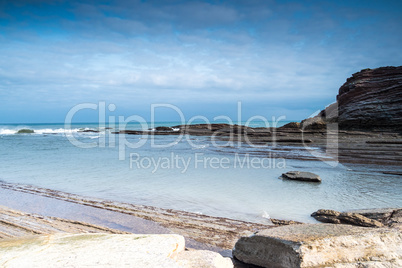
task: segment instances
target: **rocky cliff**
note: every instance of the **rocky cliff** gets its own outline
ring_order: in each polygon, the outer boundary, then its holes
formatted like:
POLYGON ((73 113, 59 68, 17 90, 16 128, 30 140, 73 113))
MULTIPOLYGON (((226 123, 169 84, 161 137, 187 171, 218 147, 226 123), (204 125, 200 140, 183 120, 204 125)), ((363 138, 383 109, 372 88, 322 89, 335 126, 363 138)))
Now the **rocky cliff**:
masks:
POLYGON ((352 75, 340 88, 337 98, 338 106, 338 121, 340 129, 362 129, 397 130, 402 130, 402 66, 398 67, 383 67, 375 69, 365 69, 352 75))
POLYGON ((313 129, 318 127, 325 128, 325 123, 332 123, 337 122, 339 125, 339 129, 348 130, 369 130, 392 131, 402 132, 402 66, 397 67, 382 67, 374 69, 365 69, 353 74, 340 88, 337 97, 337 102, 331 105, 324 110, 320 112, 318 116, 304 120, 302 123, 304 129, 313 129))

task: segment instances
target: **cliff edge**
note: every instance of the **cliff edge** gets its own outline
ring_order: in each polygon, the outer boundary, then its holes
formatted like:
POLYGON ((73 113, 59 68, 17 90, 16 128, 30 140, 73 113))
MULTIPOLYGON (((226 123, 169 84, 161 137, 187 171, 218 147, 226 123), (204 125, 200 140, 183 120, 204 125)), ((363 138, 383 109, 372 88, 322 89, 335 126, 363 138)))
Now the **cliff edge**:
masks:
POLYGON ((396 67, 389 66, 372 69, 364 69, 359 72, 353 74, 339 89, 336 103, 329 106, 315 117, 301 121, 304 128, 317 128, 317 126, 322 126, 326 123, 332 123, 337 122, 341 130, 366 130, 393 131, 402 132, 402 66, 396 67))

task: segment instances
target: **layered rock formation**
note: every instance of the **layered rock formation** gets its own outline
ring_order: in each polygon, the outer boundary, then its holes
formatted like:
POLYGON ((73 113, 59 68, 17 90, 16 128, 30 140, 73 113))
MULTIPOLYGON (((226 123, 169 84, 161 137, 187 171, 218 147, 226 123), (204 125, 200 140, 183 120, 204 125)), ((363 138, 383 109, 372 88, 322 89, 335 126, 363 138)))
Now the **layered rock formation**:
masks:
POLYGON ((402 131, 402 66, 397 67, 382 67, 374 69, 365 69, 353 74, 340 88, 337 97, 337 102, 329 106, 315 117, 304 120, 302 124, 305 129, 317 129, 325 127, 325 123, 339 123, 339 129, 348 130, 363 130, 402 131))
POLYGON ((383 227, 385 226, 397 229, 402 230, 402 208, 382 208, 380 209, 372 209, 354 210, 347 212, 340 212, 332 210, 321 209, 311 214, 312 217, 321 222, 327 223, 344 224, 348 224, 366 227, 383 227))
POLYGON ((402 66, 398 67, 383 67, 375 69, 366 69, 354 74, 340 87, 337 99, 339 109, 338 122, 341 129, 391 129, 402 130, 402 66))

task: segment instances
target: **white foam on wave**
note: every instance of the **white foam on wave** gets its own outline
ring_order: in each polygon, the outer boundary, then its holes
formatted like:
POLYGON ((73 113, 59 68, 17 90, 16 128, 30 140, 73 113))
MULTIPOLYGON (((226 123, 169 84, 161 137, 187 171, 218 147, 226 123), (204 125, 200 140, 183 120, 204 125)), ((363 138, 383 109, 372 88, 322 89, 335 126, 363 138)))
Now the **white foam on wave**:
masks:
POLYGON ((79 128, 71 129, 58 128, 56 129, 47 128, 43 129, 35 129, 28 127, 20 127, 12 129, 6 128, 0 128, 0 135, 12 135, 17 134, 19 130, 26 129, 30 129, 34 131, 34 133, 30 133, 30 135, 39 134, 70 134, 79 132, 80 130, 79 128))
POLYGON ((18 130, 4 129, 0 129, 0 135, 12 135, 16 133, 17 133, 18 130))

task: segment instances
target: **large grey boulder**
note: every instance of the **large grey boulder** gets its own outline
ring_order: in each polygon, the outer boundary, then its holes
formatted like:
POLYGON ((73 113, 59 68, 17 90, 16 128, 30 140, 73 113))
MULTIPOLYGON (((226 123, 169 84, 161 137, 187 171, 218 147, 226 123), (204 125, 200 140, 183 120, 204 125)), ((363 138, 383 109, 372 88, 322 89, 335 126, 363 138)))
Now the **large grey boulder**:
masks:
POLYGON ((300 181, 315 182, 321 182, 321 179, 319 175, 310 172, 292 171, 288 171, 290 172, 283 173, 281 177, 285 179, 296 180, 300 181))
POLYGON ((312 267, 402 267, 402 234, 396 230, 383 228, 366 228, 347 225, 321 224, 304 224, 300 225, 292 225, 268 229, 262 231, 250 237, 243 237, 238 240, 233 251, 234 257, 243 262, 260 266, 277 268, 312 267))
POLYGON ((223 257, 217 253, 206 251, 191 254, 199 261, 199 266, 193 266, 194 262, 188 262, 188 254, 184 253, 185 245, 184 237, 172 234, 164 235, 107 234, 53 234, 51 235, 36 236, 4 240, 0 240, 0 267, 145 267, 167 267, 171 268, 182 267, 219 267, 226 268, 233 267, 231 260, 223 257))

